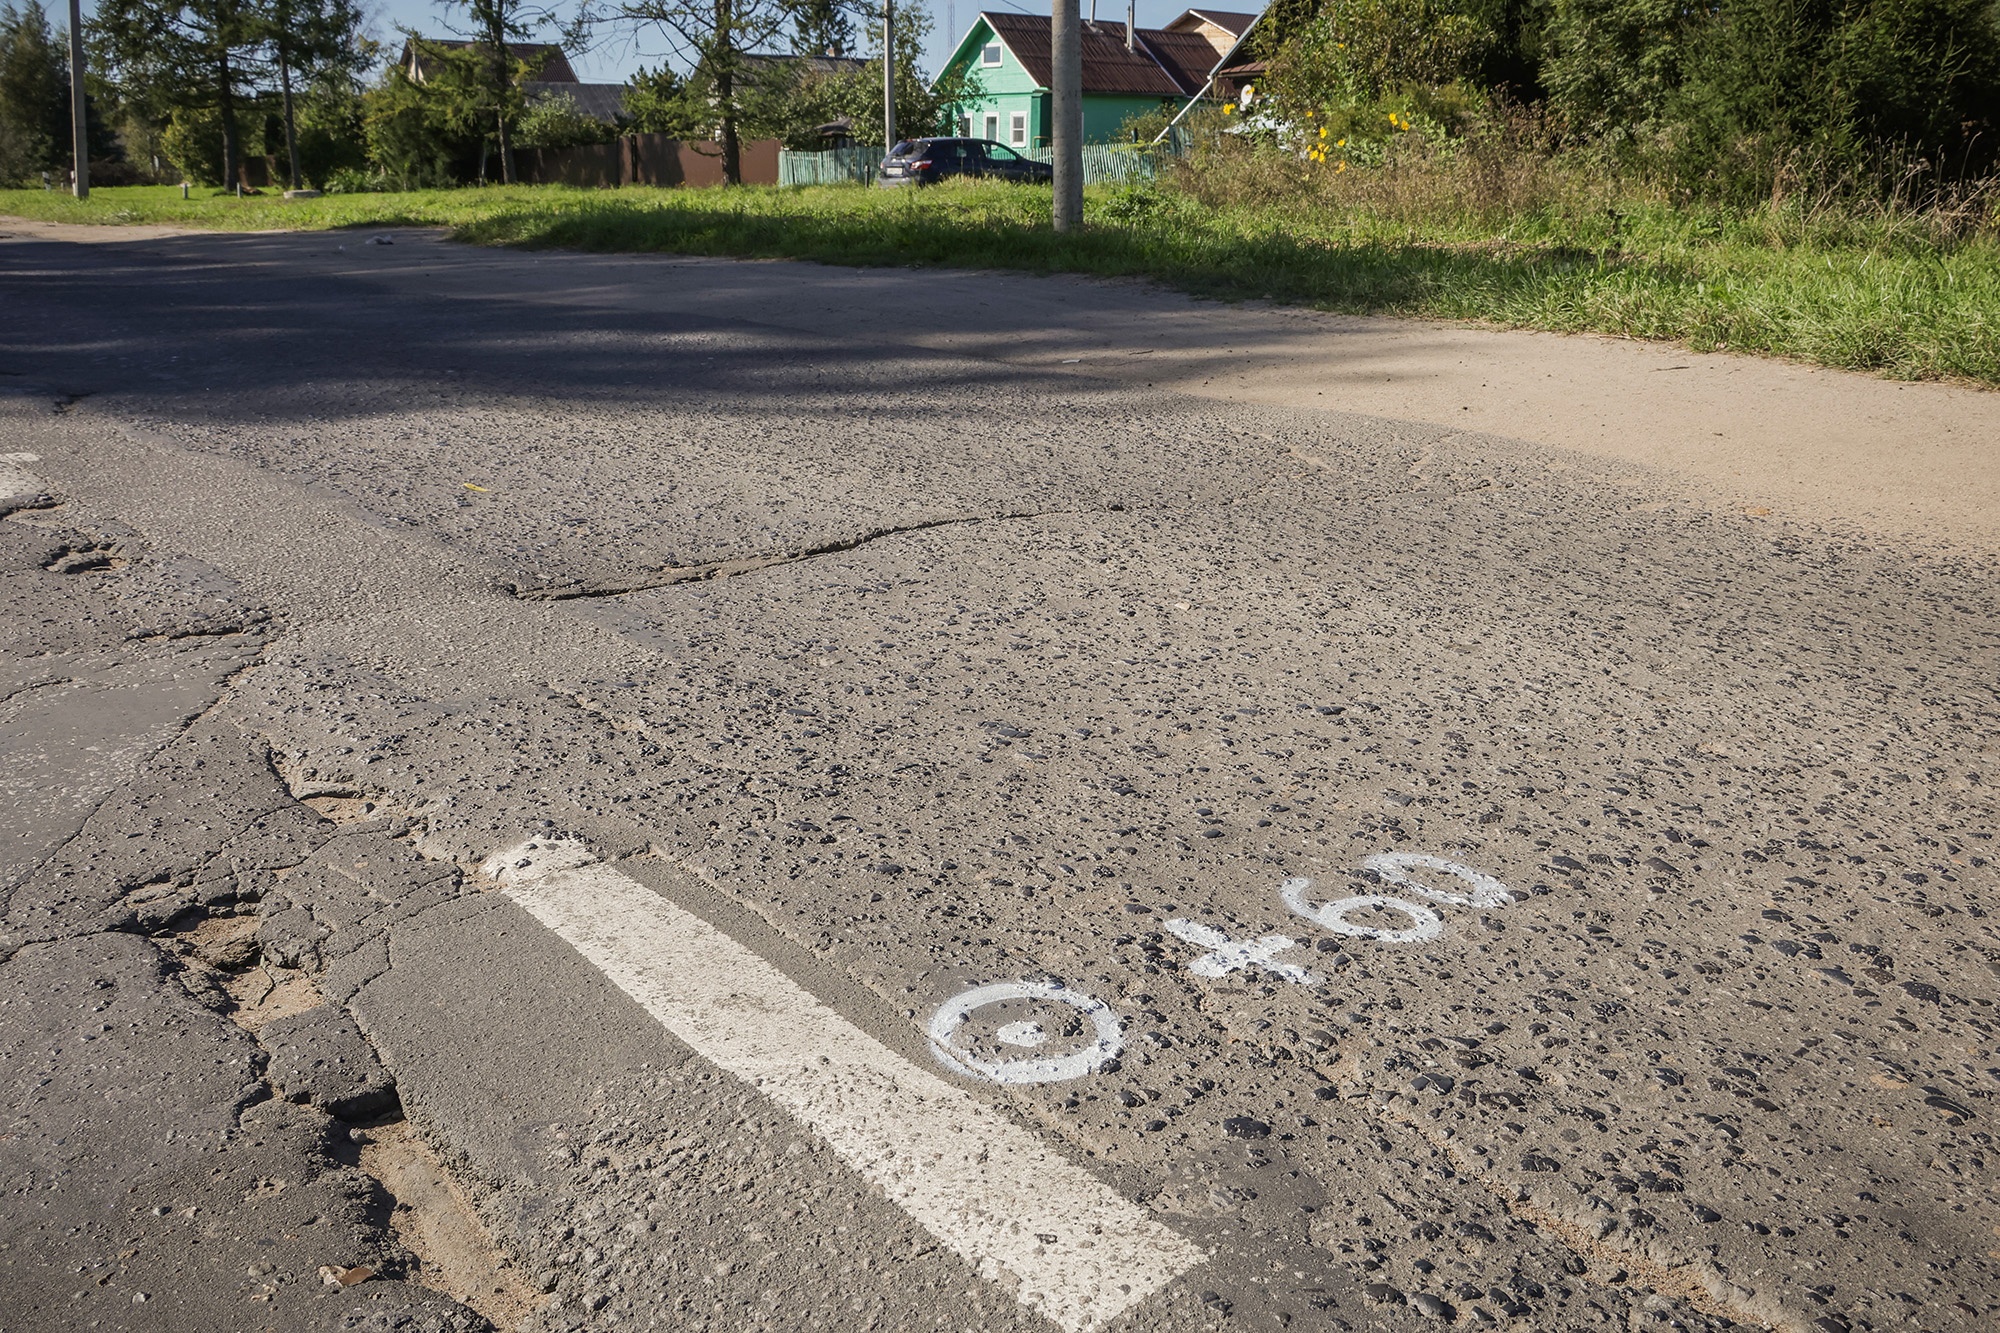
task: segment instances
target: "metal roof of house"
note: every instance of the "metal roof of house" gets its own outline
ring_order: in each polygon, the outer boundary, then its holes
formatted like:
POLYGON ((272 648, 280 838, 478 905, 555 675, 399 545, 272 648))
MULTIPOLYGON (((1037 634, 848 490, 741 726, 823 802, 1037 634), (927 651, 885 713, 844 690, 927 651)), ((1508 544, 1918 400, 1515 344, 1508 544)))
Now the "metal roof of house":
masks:
POLYGON ((858 71, 865 68, 866 62, 862 58, 833 55, 753 52, 739 54, 738 61, 744 67, 753 71, 762 68, 787 68, 802 69, 814 74, 826 76, 858 71))
POLYGON ((1200 90, 1221 58, 1214 45, 1198 31, 1184 30, 1142 30, 1139 35, 1158 61, 1170 71, 1184 86, 1188 95, 1200 90))
POLYGON ((529 101, 555 96, 568 96, 584 114, 605 123, 616 123, 623 110, 623 101, 627 88, 624 84, 589 83, 537 80, 523 84, 524 93, 529 101))
MULTIPOLYGON (((1167 98, 1187 97, 1198 91, 1214 61, 1213 50, 1204 40, 1201 45, 1209 57, 1191 83, 1186 82, 1182 57, 1167 61, 1153 54, 1152 41, 1157 37, 1177 42, 1183 35, 1150 28, 1137 31, 1134 49, 1126 49, 1124 25, 1082 23, 1082 90, 1085 94, 1148 96, 1167 98)), ((1052 62, 1050 21, 1036 16, 988 11, 980 15, 1040 87, 1049 87, 1052 62)))

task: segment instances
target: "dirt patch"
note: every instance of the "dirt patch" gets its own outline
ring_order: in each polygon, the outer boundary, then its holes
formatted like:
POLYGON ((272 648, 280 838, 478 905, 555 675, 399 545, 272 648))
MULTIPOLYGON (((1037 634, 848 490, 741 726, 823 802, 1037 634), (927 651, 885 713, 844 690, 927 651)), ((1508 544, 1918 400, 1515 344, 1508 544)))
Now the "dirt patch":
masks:
POLYGON ((376 1127, 361 1154, 362 1169, 382 1183, 396 1201, 391 1221, 401 1242, 422 1261, 415 1279, 473 1309, 504 1331, 525 1328, 541 1300, 484 1226, 472 1204, 429 1147, 406 1121, 376 1127))
POLYGON ((246 913, 234 915, 210 915, 189 926, 158 938, 157 942, 188 968, 189 988, 199 995, 205 991, 234 1023, 255 1035, 271 1022, 304 1012, 323 1003, 323 997, 307 970, 283 967, 263 955, 257 936, 260 917, 246 913))

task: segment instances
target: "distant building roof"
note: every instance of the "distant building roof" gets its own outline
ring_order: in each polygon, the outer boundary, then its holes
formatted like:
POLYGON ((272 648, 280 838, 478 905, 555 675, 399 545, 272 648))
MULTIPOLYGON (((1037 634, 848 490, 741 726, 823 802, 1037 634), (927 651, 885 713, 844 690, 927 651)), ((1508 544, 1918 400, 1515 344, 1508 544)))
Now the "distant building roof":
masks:
POLYGON ((623 100, 628 87, 623 84, 591 83, 537 80, 524 83, 523 90, 529 102, 555 96, 565 96, 573 100, 584 114, 605 123, 616 123, 623 111, 623 100))
MULTIPOLYGON (((1085 22, 1082 26, 1082 90, 1085 94, 1172 97, 1191 96, 1200 89, 1215 61, 1212 51, 1191 82, 1184 70, 1186 62, 1181 35, 1154 29, 1137 30, 1133 49, 1126 49, 1124 25, 1085 22), (1173 53, 1164 59, 1153 50, 1154 38, 1166 39, 1173 53)), ((1050 21, 1024 14, 985 12, 980 15, 1040 87, 1049 87, 1052 62, 1050 21)))
POLYGON ((751 70, 762 68, 794 68, 823 76, 858 71, 865 67, 866 62, 861 58, 827 55, 779 53, 744 53, 738 57, 742 65, 751 70))
POLYGON ((1231 37, 1240 38, 1259 17, 1257 13, 1200 9, 1190 9, 1166 25, 1167 31, 1198 31, 1202 25, 1208 24, 1226 31, 1231 37))
MULTIPOLYGON (((578 80, 561 47, 551 43, 506 43, 508 55, 527 65, 536 82, 577 84, 578 80)), ((400 63, 414 82, 425 82, 431 72, 423 56, 423 47, 460 50, 484 44, 460 39, 436 39, 425 37, 406 42, 400 63)))

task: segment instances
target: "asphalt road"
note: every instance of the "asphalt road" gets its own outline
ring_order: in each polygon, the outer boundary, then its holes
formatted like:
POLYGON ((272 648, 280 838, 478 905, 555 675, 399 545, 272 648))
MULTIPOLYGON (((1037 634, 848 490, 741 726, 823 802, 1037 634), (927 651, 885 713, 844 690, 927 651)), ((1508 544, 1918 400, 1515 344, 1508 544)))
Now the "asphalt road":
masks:
MULTIPOLYGON (((0 844, 0 1329, 516 1329, 1983 1329, 2000 1317, 1994 795, 1999 747, 1995 561, 1704 507, 1647 468, 1414 420, 1206 397, 919 346, 887 331, 914 284, 993 293, 1021 280, 472 251, 403 233, 0 243, 1 781, 9 815, 0 844)), ((1079 319, 1106 289, 1068 284, 1079 319)))

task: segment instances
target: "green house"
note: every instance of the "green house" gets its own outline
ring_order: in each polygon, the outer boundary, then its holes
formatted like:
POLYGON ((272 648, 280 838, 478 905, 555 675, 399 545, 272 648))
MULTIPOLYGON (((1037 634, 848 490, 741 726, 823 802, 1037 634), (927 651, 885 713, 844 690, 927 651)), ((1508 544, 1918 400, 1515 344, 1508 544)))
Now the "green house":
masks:
MULTIPOLYGON (((1217 36, 1190 20, 1191 11, 1166 29, 1139 29, 1128 35, 1125 25, 1082 22, 1082 84, 1085 143, 1118 142, 1127 119, 1166 108, 1170 114, 1201 90, 1223 53, 1217 36)), ((1050 119, 1051 22, 1046 18, 1004 12, 981 12, 947 61, 940 78, 963 72, 978 94, 952 107, 953 129, 962 136, 994 140, 1033 153, 1048 147, 1050 119)))

